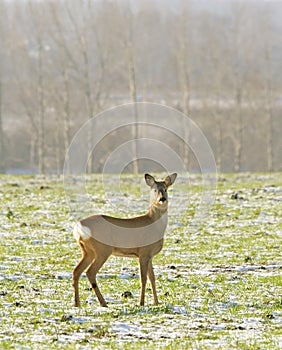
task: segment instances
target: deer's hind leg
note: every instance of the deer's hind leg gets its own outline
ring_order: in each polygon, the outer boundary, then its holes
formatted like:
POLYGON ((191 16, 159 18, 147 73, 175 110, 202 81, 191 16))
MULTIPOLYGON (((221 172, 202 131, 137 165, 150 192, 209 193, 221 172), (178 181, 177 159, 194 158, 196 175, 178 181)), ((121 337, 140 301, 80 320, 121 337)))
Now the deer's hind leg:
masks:
POLYGON ((73 271, 73 276, 72 283, 74 290, 74 304, 75 308, 80 306, 79 289, 78 287, 79 279, 84 270, 90 265, 93 260, 94 256, 93 252, 87 252, 83 244, 81 243, 80 243, 82 254, 82 258, 73 271))
POLYGON ((109 257, 111 254, 111 249, 103 249, 103 251, 101 250, 97 253, 95 258, 93 262, 89 268, 86 273, 88 279, 92 287, 92 288, 96 295, 98 299, 101 306, 105 307, 108 305, 107 304, 104 298, 101 293, 97 283, 96 276, 98 272, 103 265, 109 257))

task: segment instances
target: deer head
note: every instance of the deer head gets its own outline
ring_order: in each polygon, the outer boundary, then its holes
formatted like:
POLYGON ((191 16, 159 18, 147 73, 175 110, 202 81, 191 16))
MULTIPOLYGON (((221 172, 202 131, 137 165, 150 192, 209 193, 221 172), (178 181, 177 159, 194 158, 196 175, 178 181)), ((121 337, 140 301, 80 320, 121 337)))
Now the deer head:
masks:
POLYGON ((154 177, 149 174, 145 174, 145 180, 147 184, 151 189, 150 196, 150 204, 158 207, 162 207, 166 208, 167 206, 168 198, 167 191, 168 187, 172 185, 176 179, 177 175, 178 174, 174 173, 165 178, 164 180, 160 181, 156 181, 154 177))

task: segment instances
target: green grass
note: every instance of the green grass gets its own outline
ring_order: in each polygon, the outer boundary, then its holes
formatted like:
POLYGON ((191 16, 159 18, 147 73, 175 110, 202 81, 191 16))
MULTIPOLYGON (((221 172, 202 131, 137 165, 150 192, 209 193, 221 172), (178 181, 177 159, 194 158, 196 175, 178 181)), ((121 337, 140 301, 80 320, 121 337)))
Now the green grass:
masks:
MULTIPOLYGON (((0 176, 0 349, 224 349, 282 349, 282 259, 281 254, 282 232, 282 174, 239 174, 235 175, 220 175, 217 184, 217 194, 208 216, 195 225, 195 218, 198 212, 202 188, 199 184, 202 179, 197 175, 190 176, 188 185, 180 176, 171 192, 169 222, 163 250, 154 260, 160 306, 152 306, 152 297, 149 284, 146 296, 146 307, 138 307, 139 289, 137 260, 111 257, 100 271, 98 283, 109 304, 109 308, 101 308, 92 293, 84 274, 80 281, 81 308, 74 308, 71 281, 71 273, 80 258, 80 251, 72 236, 73 219, 69 219, 69 207, 65 195, 63 177, 0 176), (131 291, 133 298, 122 298, 124 291, 131 291)), ((142 212, 148 206, 146 186, 142 187, 142 177, 124 176, 119 184, 116 177, 106 176, 107 186, 103 187, 101 175, 87 177, 86 187, 89 200, 73 199, 72 208, 78 207, 76 215, 83 216, 95 211, 121 216, 142 212), (117 199, 114 204, 109 202, 104 193, 117 199)), ((74 183, 73 194, 77 190, 74 183)))

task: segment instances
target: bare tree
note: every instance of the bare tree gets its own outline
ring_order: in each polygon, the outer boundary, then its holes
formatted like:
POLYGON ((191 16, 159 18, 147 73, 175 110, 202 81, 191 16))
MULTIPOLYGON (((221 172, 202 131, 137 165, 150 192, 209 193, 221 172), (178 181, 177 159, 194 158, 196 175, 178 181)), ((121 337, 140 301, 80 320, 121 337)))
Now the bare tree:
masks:
POLYGON ((46 108, 47 108, 46 101, 45 71, 44 70, 44 51, 48 48, 45 45, 43 36, 44 30, 44 20, 42 14, 42 9, 37 7, 39 6, 32 2, 29 2, 28 5, 29 12, 33 27, 34 27, 35 36, 36 50, 34 54, 36 63, 36 86, 37 112, 37 136, 38 158, 38 170, 39 174, 45 173, 45 130, 46 108))
POLYGON ((137 104, 136 106, 137 100, 136 71, 136 67, 134 51, 134 16, 130 6, 130 2, 127 1, 121 8, 120 15, 121 24, 123 20, 123 32, 121 33, 122 37, 122 44, 124 49, 127 68, 128 83, 129 89, 130 100, 133 104, 133 113, 132 134, 133 141, 132 144, 132 153, 133 159, 132 163, 133 167, 133 173, 139 173, 138 152, 138 146, 139 130, 138 121, 139 123, 137 104))
POLYGON ((58 127, 56 134, 56 143, 57 145, 56 150, 57 166, 58 172, 62 167, 62 155, 67 155, 67 150, 70 145, 71 129, 71 103, 70 99, 71 81, 71 69, 77 70, 76 62, 71 52, 71 50, 68 46, 66 40, 59 11, 60 9, 57 3, 50 2, 50 12, 54 26, 52 27, 53 31, 51 30, 50 34, 57 46, 58 58, 57 64, 59 72, 59 85, 57 89, 55 89, 53 93, 56 106, 56 119, 57 123, 62 125, 62 132, 58 127), (62 133, 63 142, 61 145, 60 138, 62 133), (62 116, 60 121, 58 114, 62 116))
MULTIPOLYGON (((182 2, 182 8, 179 26, 178 36, 179 40, 179 54, 178 58, 179 66, 179 74, 180 90, 182 93, 182 100, 183 112, 185 116, 190 117, 191 86, 190 71, 191 70, 190 63, 190 58, 191 42, 190 37, 191 23, 189 23, 190 12, 189 5, 189 1, 184 1, 186 2, 182 2)), ((183 120, 184 139, 183 146, 183 160, 185 169, 188 169, 190 162, 189 141, 190 143, 190 133, 188 121, 184 119, 183 120)))
MULTIPOLYGON (((79 71, 81 65, 82 71, 78 79, 81 85, 85 100, 87 114, 89 120, 96 115, 99 111, 100 98, 104 80, 106 55, 103 49, 98 35, 95 21, 96 17, 92 6, 92 2, 88 1, 86 4, 81 6, 82 27, 77 21, 72 9, 67 6, 67 12, 70 23, 72 24, 77 46, 76 46, 79 56, 79 62, 77 62, 76 70, 79 71), (93 62, 90 49, 90 39, 94 41, 97 49, 98 65, 98 75, 97 73, 94 79, 91 74, 93 71, 93 62), (94 80, 95 86, 93 83, 94 80)), ((94 170, 93 161, 93 156, 89 154, 88 171, 90 173, 94 170)), ((89 129, 87 142, 90 148, 93 131, 91 127, 89 129)), ((73 62, 75 61, 69 48, 64 48, 73 62)))
MULTIPOLYGON (((6 163, 5 159, 6 157, 5 150, 5 146, 4 139, 5 141, 5 136, 3 128, 3 95, 2 91, 3 81, 3 54, 4 53, 0 52, 0 173, 5 173, 6 169, 6 163)), ((5 49, 5 46, 4 25, 1 20, 2 16, 1 18, 0 16, 0 40, 2 44, 1 46, 1 50, 3 50, 3 45, 5 49)), ((1 0, 0 3, 0 11, 2 15, 6 12, 4 12, 4 4, 1 0)))
POLYGON ((264 96, 264 101, 266 117, 266 126, 267 130, 266 135, 267 162, 267 171, 274 171, 274 155, 273 144, 274 132, 273 109, 273 103, 274 99, 273 94, 273 88, 272 84, 273 79, 272 74, 272 60, 270 46, 271 35, 270 20, 270 10, 267 4, 262 8, 263 12, 260 17, 263 19, 263 42, 264 50, 263 48, 264 57, 265 73, 264 96))
POLYGON ((126 43, 126 54, 128 62, 128 72, 129 82, 130 98, 134 105, 134 122, 132 128, 132 134, 134 142, 132 143, 133 147, 133 173, 137 174, 139 172, 138 153, 138 148, 139 128, 138 124, 139 120, 138 115, 137 104, 136 106, 137 100, 136 84, 135 63, 134 61, 133 40, 132 15, 129 18, 129 32, 128 39, 126 43))
POLYGON ((44 127, 46 107, 46 101, 44 89, 44 85, 43 62, 43 47, 42 38, 39 34, 37 37, 38 45, 38 57, 37 64, 38 74, 37 89, 39 106, 38 123, 38 170, 41 175, 45 172, 45 164, 44 160, 45 154, 45 144, 44 127))
POLYGON ((231 37, 232 41, 231 47, 232 51, 231 51, 233 59, 234 79, 234 96, 235 106, 236 129, 234 133, 234 145, 235 149, 234 156, 234 171, 238 173, 241 169, 242 157, 243 146, 244 124, 244 120, 242 107, 243 99, 243 64, 245 59, 245 55, 243 42, 243 38, 244 24, 246 19, 244 15, 245 15, 245 5, 241 0, 232 4, 232 8, 234 16, 233 20, 232 33, 231 37))
MULTIPOLYGON (((146 0, 137 3, 131 0, 121 1, 63 0, 59 1, 0 1, 0 32, 1 46, 0 69, 0 172, 7 151, 6 166, 28 167, 39 172, 61 170, 65 152, 71 140, 72 132, 103 109, 126 101, 133 103, 135 107, 141 96, 153 102, 165 102, 173 106, 177 106, 203 129, 216 153, 218 168, 223 171, 262 170, 274 170, 280 167, 280 130, 281 126, 279 93, 281 86, 280 58, 281 54, 280 26, 277 22, 273 7, 281 10, 281 4, 277 2, 231 0, 227 2, 216 0, 214 7, 183 0, 172 6, 166 0, 161 7, 158 0, 146 0)), ((132 126, 125 132, 113 133, 99 145, 99 159, 89 158, 88 172, 101 170, 101 162, 120 139, 125 140, 128 135, 135 140, 145 133, 144 129, 137 126, 141 116, 136 108, 132 112, 132 126)), ((189 148, 193 135, 190 135, 189 124, 184 121, 182 127, 185 142, 175 141, 172 135, 167 135, 167 142, 181 154, 185 167, 189 169, 196 164, 189 148)), ((129 169, 135 172, 140 171, 138 161, 138 142, 132 142, 132 155, 136 160, 129 169)), ((94 130, 89 130, 88 138, 84 141, 90 146, 94 130)))
POLYGON ((226 78, 232 74, 228 71, 229 63, 225 53, 228 41, 228 36, 226 32, 222 32, 223 20, 220 16, 216 17, 211 17, 209 12, 201 15, 202 19, 201 24, 202 43, 197 46, 201 49, 199 53, 193 56, 197 56, 203 67, 208 68, 206 73, 199 77, 198 79, 202 96, 203 114, 209 119, 211 124, 210 131, 212 140, 214 140, 214 146, 218 171, 221 171, 224 158, 223 135, 227 133, 227 128, 223 121, 224 116, 223 103, 226 93, 226 78))
POLYGON ((44 22, 41 9, 37 7, 40 5, 29 1, 25 6, 24 18, 19 19, 24 20, 22 28, 17 27, 18 41, 18 45, 15 45, 13 53, 15 59, 14 64, 16 68, 14 72, 19 94, 19 98, 33 129, 32 136, 32 144, 36 145, 37 153, 37 168, 39 173, 42 174, 45 172, 45 130, 46 108, 46 99, 45 72, 45 66, 44 57, 46 48, 43 37, 44 27, 44 22), (31 46, 25 37, 24 32, 28 33, 32 32, 34 41, 31 46))
POLYGON ((66 154, 67 150, 70 145, 70 135, 71 121, 70 100, 70 86, 68 69, 64 66, 62 71, 63 85, 63 130, 64 150, 64 154, 66 154))
POLYGON ((1 76, 2 78, 1 71, 1 66, 0 69, 0 173, 4 173, 6 169, 5 162, 5 155, 4 134, 2 116, 3 105, 2 92, 2 81, 1 76))

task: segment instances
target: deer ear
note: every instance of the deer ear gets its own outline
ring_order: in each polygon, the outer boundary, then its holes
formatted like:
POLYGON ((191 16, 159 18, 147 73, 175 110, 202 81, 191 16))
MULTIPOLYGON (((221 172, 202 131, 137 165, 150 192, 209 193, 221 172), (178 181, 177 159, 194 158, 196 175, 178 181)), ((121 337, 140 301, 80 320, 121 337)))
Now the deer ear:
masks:
POLYGON ((154 177, 149 174, 146 173, 145 176, 145 180, 147 184, 149 187, 153 187, 154 183, 155 185, 155 181, 154 177))
POLYGON ((171 186, 174 182, 177 176, 177 173, 174 173, 170 175, 165 178, 164 181, 167 187, 171 186))

